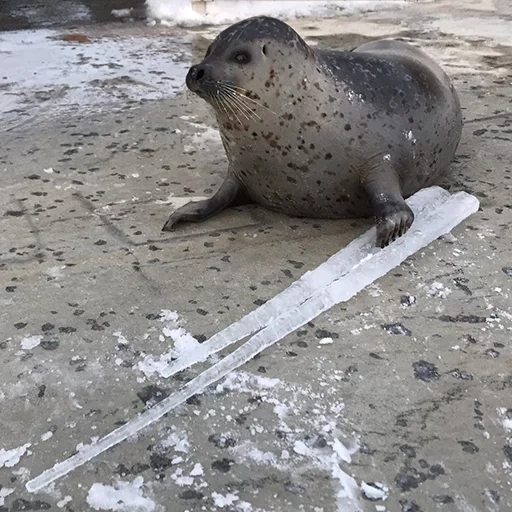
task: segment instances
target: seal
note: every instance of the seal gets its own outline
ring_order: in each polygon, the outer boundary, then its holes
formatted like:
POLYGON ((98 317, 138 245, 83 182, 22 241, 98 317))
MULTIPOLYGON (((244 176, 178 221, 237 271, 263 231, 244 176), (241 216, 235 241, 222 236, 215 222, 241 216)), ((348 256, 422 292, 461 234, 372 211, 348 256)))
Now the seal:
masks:
POLYGON ((211 198, 186 204, 173 213, 162 229, 169 232, 181 221, 202 221, 230 206, 252 202, 272 210, 296 217, 334 219, 375 216, 377 246, 384 247, 406 232, 415 216, 404 200, 422 188, 432 185, 446 172, 458 146, 462 131, 462 115, 458 95, 444 70, 421 50, 407 43, 394 40, 379 40, 366 43, 350 51, 326 51, 313 49, 286 23, 271 17, 260 16, 243 20, 222 31, 210 45, 202 62, 191 67, 186 78, 187 87, 213 107, 229 164, 225 181, 211 198))

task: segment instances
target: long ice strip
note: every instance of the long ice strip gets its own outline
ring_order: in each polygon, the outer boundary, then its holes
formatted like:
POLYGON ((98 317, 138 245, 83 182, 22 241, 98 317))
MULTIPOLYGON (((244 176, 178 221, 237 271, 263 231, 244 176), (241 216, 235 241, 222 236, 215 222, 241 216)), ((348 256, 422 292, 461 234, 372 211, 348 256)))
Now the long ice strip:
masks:
MULTIPOLYGON (((197 363, 204 361, 218 352, 264 327, 276 317, 306 300, 319 290, 326 287, 334 280, 348 273, 361 260, 377 250, 375 246, 376 228, 373 227, 332 256, 325 262, 312 271, 305 272, 302 277, 267 302, 216 334, 198 347, 186 352, 175 360, 170 362, 160 373, 163 377, 167 378, 197 363)), ((437 185, 420 191, 409 198, 407 202, 417 216, 422 214, 426 209, 434 209, 450 197, 450 193, 437 185)))
POLYGON ((319 292, 304 303, 287 311, 237 349, 213 366, 209 368, 190 381, 179 390, 126 424, 111 432, 94 444, 84 447, 76 454, 45 471, 37 477, 27 482, 26 487, 28 491, 34 492, 52 483, 98 455, 128 438, 150 425, 194 395, 201 392, 291 332, 310 321, 339 302, 348 300, 374 281, 402 263, 407 258, 440 236, 449 232, 467 217, 478 210, 479 202, 476 198, 463 192, 459 192, 451 197, 435 210, 428 210, 417 216, 410 230, 403 236, 389 246, 368 257, 359 263, 352 271, 333 282, 325 289, 319 292))

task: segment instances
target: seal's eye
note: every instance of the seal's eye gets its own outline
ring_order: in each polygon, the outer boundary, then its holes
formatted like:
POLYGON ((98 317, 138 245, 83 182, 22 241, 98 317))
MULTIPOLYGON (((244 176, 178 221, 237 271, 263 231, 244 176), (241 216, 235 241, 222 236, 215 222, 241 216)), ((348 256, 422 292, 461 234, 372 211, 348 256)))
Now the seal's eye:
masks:
POLYGON ((245 52, 241 51, 243 52, 238 52, 234 55, 234 59, 237 63, 242 64, 246 64, 250 62, 251 58, 249 54, 250 53, 245 52))

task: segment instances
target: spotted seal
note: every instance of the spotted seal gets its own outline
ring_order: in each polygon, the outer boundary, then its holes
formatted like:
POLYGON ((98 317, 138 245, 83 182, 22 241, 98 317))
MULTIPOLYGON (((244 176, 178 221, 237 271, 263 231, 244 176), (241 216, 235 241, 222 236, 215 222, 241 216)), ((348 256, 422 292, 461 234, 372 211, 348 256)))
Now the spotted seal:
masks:
POLYGON ((384 247, 407 231, 415 216, 404 200, 420 189, 433 184, 446 171, 459 143, 462 130, 462 115, 458 95, 443 69, 421 50, 407 43, 393 40, 378 40, 364 44, 350 51, 331 51, 312 49, 287 23, 271 17, 260 16, 243 20, 222 31, 210 45, 202 62, 191 67, 186 78, 188 88, 209 103, 214 110, 229 163, 226 179, 211 198, 186 204, 170 216, 162 230, 171 231, 178 221, 202 221, 230 206, 250 202, 291 216, 332 219, 375 216, 377 229, 376 245, 384 247))

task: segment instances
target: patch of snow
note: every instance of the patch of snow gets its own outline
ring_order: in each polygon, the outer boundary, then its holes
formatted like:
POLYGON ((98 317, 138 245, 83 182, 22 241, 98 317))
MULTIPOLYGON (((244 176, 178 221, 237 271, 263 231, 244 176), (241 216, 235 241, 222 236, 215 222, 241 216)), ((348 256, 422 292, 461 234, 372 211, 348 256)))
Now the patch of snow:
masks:
POLYGON ((46 270, 46 274, 50 277, 54 279, 56 279, 64 277, 63 270, 66 269, 66 265, 61 265, 63 266, 58 266, 52 267, 46 270))
POLYGON ((200 476, 204 474, 204 471, 202 466, 200 463, 196 463, 193 469, 190 473, 190 476, 200 476))
POLYGON ((30 350, 40 345, 41 342, 43 338, 43 336, 39 335, 32 335, 34 336, 29 336, 24 338, 21 342, 21 348, 24 350, 30 350))
POLYGON ((64 497, 62 500, 57 503, 57 507, 60 508, 62 508, 72 501, 72 497, 68 495, 69 496, 64 497))
POLYGON ((512 409, 500 408, 498 408, 498 413, 502 421, 502 423, 503 427, 507 430, 512 430, 512 409))
POLYGON ((0 89, 0 129, 20 125, 37 116, 58 115, 63 111, 108 108, 122 108, 126 106, 126 96, 135 101, 165 99, 171 97, 183 89, 190 58, 179 37, 175 38, 135 37, 107 37, 92 38, 85 44, 60 40, 61 31, 41 29, 3 32, 0 37, 0 45, 2 49, 2 74, 4 87, 0 89))
POLYGON ((21 457, 25 455, 28 449, 31 445, 30 443, 23 444, 23 446, 16 448, 10 450, 0 449, 0 468, 7 467, 12 467, 19 463, 21 457))
POLYGON ((333 343, 333 339, 329 337, 325 338, 323 338, 318 341, 319 345, 324 345, 331 344, 333 343))
POLYGON ((12 494, 14 491, 14 489, 3 487, 1 487, 0 490, 0 506, 3 506, 5 502, 5 498, 12 494))
POLYGON ((107 510, 123 512, 153 512, 156 508, 155 502, 150 499, 143 496, 143 491, 142 487, 144 482, 142 476, 138 476, 131 482, 118 481, 114 486, 110 486, 98 483, 93 484, 88 493, 87 498, 87 504, 97 510, 107 510))
POLYGON ((49 431, 41 435, 41 439, 42 441, 46 441, 53 437, 53 432, 49 431))

